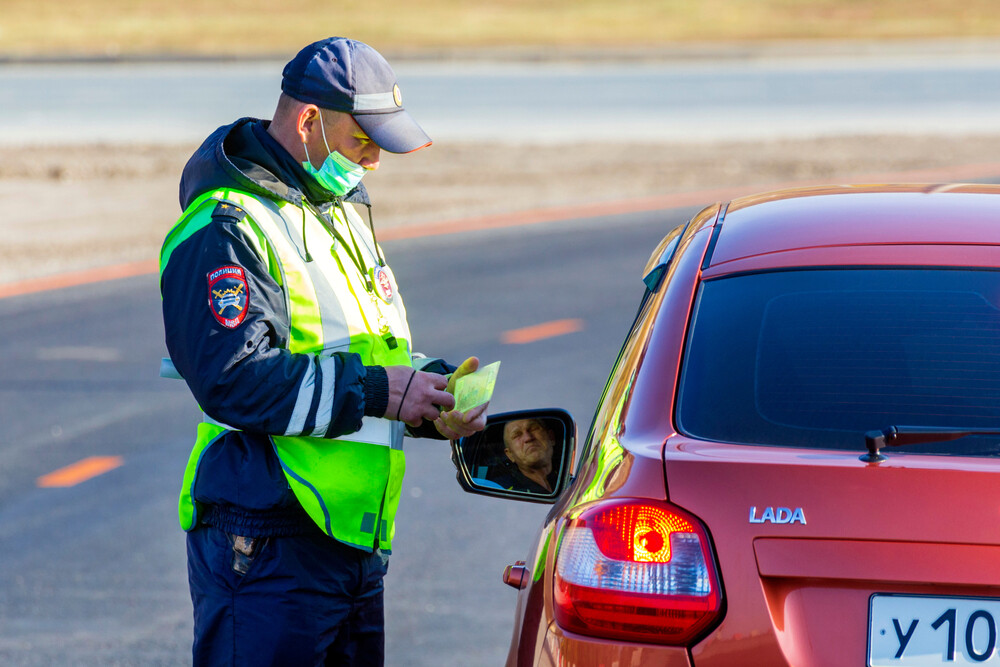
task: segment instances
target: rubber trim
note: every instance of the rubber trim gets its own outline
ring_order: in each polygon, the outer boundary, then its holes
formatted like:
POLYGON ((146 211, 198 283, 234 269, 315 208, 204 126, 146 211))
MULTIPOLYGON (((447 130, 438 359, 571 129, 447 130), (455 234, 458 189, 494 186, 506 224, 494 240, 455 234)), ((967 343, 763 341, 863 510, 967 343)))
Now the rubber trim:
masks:
POLYGON ((728 210, 729 203, 727 203, 721 210, 717 221, 714 227, 710 241, 701 266, 701 270, 703 271, 709 268, 724 222, 725 216, 728 210))

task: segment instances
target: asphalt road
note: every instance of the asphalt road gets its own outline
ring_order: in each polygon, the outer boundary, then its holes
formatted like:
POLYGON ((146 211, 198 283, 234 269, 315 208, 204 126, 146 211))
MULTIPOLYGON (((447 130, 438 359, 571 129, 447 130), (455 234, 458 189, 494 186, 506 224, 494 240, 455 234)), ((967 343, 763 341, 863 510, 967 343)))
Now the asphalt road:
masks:
MULTIPOLYGON (((199 412, 182 383, 157 378, 159 358, 164 355, 156 276, 144 276, 0 300, 0 334, 13 352, 0 356, 0 641, 0 665, 148 665, 189 663, 191 610, 186 581, 184 537, 176 522, 176 497, 199 412), (119 457, 120 466, 69 487, 39 487, 39 477, 90 457, 119 457)), ((641 271, 656 241, 695 212, 687 209, 439 236, 385 244, 409 311, 416 349, 455 360, 474 354, 484 362, 503 361, 491 411, 556 406, 572 411, 584 436, 603 385, 642 294, 641 271), (501 343, 505 331, 569 317, 583 321, 582 331, 521 345, 501 343)), ((455 481, 446 443, 408 440, 408 463, 394 555, 387 580, 388 665, 502 665, 510 639, 516 593, 500 581, 504 565, 525 557, 547 507, 467 495, 455 481)))

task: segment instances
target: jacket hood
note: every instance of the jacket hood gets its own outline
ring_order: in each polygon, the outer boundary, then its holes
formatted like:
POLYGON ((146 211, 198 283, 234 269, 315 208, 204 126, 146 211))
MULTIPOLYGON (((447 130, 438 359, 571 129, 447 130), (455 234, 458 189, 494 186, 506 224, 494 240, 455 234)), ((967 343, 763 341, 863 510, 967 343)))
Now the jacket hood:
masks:
MULTIPOLYGON (((182 173, 179 190, 180 205, 183 211, 200 195, 221 188, 233 188, 271 199, 287 201, 301 207, 304 199, 317 207, 337 200, 336 196, 321 187, 266 131, 269 121, 246 117, 216 130, 205 140, 188 161, 182 173)), ((360 184, 342 199, 346 201, 371 206, 365 187, 360 184)))

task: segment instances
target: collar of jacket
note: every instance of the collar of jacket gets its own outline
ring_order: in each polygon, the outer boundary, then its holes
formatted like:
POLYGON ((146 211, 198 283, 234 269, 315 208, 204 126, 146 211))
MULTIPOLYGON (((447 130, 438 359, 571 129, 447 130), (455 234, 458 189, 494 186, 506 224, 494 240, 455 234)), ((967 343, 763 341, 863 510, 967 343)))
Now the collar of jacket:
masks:
POLYGON ((231 187, 273 199, 286 201, 300 207, 306 202, 321 210, 328 210, 330 205, 342 201, 371 206, 370 199, 364 185, 360 184, 341 199, 321 187, 266 130, 270 122, 247 117, 219 128, 204 141, 185 166, 180 185, 180 201, 182 210, 201 193, 222 188, 231 187))

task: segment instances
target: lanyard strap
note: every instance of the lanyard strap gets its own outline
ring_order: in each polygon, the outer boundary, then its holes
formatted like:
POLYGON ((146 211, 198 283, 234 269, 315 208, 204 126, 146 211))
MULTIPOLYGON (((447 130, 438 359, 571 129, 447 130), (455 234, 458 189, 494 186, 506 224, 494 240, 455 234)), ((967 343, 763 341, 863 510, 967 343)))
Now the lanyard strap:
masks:
MULTIPOLYGON (((334 207, 339 208, 343 215, 353 248, 353 252, 342 234, 335 227, 335 215, 330 215, 329 219, 311 203, 304 199, 303 202, 315 216, 343 247, 344 251, 348 256, 358 271, 368 292, 373 293, 375 287, 360 247, 352 231, 348 213, 338 197, 334 202, 334 207)), ((381 255, 374 233, 374 229, 369 209, 369 221, 376 250, 375 251, 376 260, 379 266, 385 266, 384 259, 381 255)))

